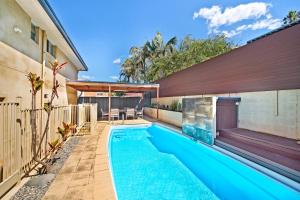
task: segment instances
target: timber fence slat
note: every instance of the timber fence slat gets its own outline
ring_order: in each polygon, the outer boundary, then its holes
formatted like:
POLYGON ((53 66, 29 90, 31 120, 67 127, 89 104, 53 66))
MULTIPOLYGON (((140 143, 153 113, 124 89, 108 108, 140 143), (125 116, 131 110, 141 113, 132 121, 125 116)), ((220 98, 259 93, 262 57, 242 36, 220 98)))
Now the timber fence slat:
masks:
MULTIPOLYGON (((10 188, 20 180, 22 176, 36 164, 33 160, 32 141, 32 137, 30 115, 31 110, 22 110, 19 103, 10 103, 2 102, 0 105, 0 198, 10 188)), ((97 121, 97 104, 84 104, 82 105, 73 105, 54 107, 49 122, 49 129, 46 135, 43 138, 43 131, 45 127, 47 114, 43 109, 38 109, 35 111, 37 115, 36 121, 37 125, 37 149, 40 148, 39 158, 43 159, 47 157, 49 152, 49 148, 48 143, 60 137, 57 133, 57 127, 63 127, 62 122, 76 124, 78 128, 83 127, 86 123, 95 124, 97 121)))

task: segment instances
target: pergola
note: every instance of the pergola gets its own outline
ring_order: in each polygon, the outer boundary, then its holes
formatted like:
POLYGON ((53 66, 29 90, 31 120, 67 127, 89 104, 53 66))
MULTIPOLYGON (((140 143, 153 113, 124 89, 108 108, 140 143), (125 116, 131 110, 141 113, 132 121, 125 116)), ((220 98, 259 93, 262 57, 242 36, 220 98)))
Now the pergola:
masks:
POLYGON ((108 100, 109 116, 109 122, 111 119, 111 97, 112 92, 120 92, 120 91, 128 93, 133 92, 137 92, 135 93, 141 92, 152 91, 156 91, 157 105, 157 114, 158 116, 159 88, 159 84, 147 84, 127 83, 106 82, 92 81, 69 81, 68 80, 67 85, 68 86, 82 92, 107 92, 109 101, 108 100))

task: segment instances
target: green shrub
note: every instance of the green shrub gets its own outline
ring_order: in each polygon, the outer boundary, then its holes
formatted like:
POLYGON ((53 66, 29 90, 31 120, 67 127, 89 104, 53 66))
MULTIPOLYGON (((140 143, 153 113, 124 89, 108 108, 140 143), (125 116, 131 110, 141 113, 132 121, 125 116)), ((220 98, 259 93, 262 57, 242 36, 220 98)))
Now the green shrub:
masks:
POLYGON ((177 109, 178 101, 173 101, 170 106, 170 110, 173 111, 177 111, 177 109))

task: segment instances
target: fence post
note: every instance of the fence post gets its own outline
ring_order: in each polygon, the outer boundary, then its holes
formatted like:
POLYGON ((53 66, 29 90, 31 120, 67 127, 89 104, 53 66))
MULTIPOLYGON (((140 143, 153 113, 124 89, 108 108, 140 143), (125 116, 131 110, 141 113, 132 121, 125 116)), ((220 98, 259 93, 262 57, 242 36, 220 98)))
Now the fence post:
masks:
POLYGON ((18 171, 18 182, 22 181, 21 180, 21 176, 22 164, 21 146, 21 142, 22 126, 21 116, 22 104, 22 97, 17 97, 17 101, 16 118, 17 121, 16 126, 16 136, 17 134, 16 142, 17 150, 16 148, 17 154, 17 165, 19 170, 18 171))

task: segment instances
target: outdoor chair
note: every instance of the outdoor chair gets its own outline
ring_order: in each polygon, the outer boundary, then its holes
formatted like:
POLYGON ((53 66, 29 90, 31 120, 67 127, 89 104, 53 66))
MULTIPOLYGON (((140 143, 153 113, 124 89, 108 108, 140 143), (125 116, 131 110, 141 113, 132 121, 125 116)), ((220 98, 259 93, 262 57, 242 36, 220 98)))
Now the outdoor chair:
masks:
POLYGON ((132 117, 134 120, 135 116, 135 112, 134 108, 127 108, 126 111, 126 120, 130 117, 132 117))
POLYGON ((142 110, 137 110, 136 115, 139 117, 143 118, 143 114, 144 108, 140 109, 142 110))
POLYGON ((102 119, 107 118, 109 117, 109 113, 108 112, 104 112, 102 108, 101 109, 101 117, 102 119))
POLYGON ((120 115, 119 109, 111 109, 111 118, 113 119, 117 118, 119 121, 119 113, 120 115))

